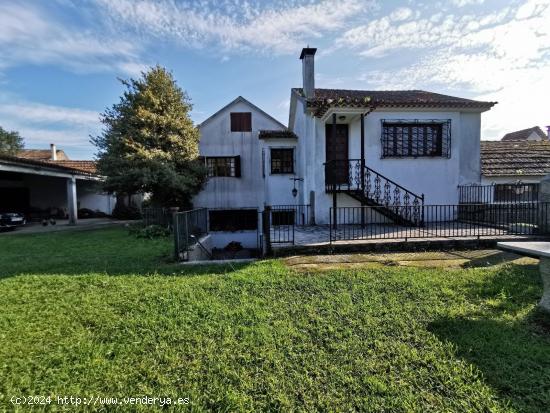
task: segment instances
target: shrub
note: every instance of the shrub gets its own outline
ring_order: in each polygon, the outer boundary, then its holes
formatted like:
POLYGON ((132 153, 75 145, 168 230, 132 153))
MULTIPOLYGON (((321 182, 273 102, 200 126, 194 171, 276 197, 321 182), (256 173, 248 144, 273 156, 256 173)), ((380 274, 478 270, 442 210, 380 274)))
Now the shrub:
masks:
POLYGON ((129 233, 137 238, 153 239, 158 238, 167 237, 171 234, 170 230, 162 226, 156 225, 142 226, 144 225, 130 225, 129 228, 129 233))

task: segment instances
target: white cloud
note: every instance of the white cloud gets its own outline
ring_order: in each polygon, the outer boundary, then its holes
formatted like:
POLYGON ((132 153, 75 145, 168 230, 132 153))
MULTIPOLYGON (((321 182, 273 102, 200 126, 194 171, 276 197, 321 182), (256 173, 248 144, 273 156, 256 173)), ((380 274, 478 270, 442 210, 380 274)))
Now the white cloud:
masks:
POLYGON ((0 104, 0 125, 5 129, 18 131, 25 140, 26 146, 33 148, 48 148, 49 143, 56 143, 60 149, 68 149, 80 156, 89 157, 93 154, 94 148, 89 142, 89 136, 99 134, 101 127, 98 112, 68 107, 48 105, 31 102, 13 102, 13 96, 3 95, 0 104))
POLYGON ((122 0, 114 2, 110 0, 95 0, 102 9, 106 19, 110 19, 113 27, 123 25, 143 34, 172 39, 187 47, 221 46, 225 50, 253 50, 257 52, 265 50, 276 53, 295 53, 306 41, 319 39, 328 33, 346 28, 359 14, 364 14, 372 3, 370 0, 340 0, 337 8, 332 1, 326 0, 315 3, 282 2, 277 4, 277 8, 267 8, 261 3, 227 1, 223 2, 176 3, 169 0, 122 0))
POLYGON ((451 3, 456 6, 458 7, 462 7, 470 5, 479 5, 484 3, 486 1, 484 0, 451 0, 451 3))
POLYGON ((407 19, 412 16, 413 12, 410 8, 402 7, 393 11, 389 16, 390 20, 395 21, 402 21, 407 19))
MULTIPOLYGON (((548 106, 548 88, 550 78, 550 4, 541 0, 527 0, 520 7, 504 9, 481 18, 472 16, 454 16, 440 17, 439 24, 429 25, 427 19, 422 19, 413 26, 388 24, 382 38, 374 38, 374 44, 365 43, 365 28, 357 34, 349 34, 340 41, 351 45, 353 40, 363 49, 362 54, 369 57, 396 52, 404 47, 418 49, 422 57, 417 61, 404 67, 366 72, 360 76, 360 80, 375 88, 427 89, 480 99, 500 102, 492 110, 483 115, 482 139, 498 139, 506 132, 538 125, 543 126, 550 121, 550 110, 548 106)), ((379 21, 375 25, 387 24, 379 21)))
POLYGON ((134 74, 138 59, 139 50, 135 43, 123 40, 110 38, 107 34, 102 35, 88 31, 77 26, 69 27, 49 16, 45 11, 31 4, 6 2, 0 4, 0 52, 2 56, 0 68, 23 64, 52 64, 68 67, 74 70, 82 72, 113 70, 125 73, 134 74))
POLYGON ((27 123, 41 123, 54 124, 59 123, 72 125, 89 126, 95 126, 99 124, 99 113, 97 112, 74 108, 70 108, 34 103, 9 103, 0 105, 0 116, 6 117, 27 123))

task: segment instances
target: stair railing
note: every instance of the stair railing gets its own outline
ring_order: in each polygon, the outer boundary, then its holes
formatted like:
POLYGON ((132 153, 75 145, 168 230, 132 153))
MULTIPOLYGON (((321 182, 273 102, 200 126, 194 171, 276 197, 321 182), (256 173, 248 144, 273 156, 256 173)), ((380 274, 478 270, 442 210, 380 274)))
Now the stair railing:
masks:
POLYGON ((424 194, 419 195, 405 188, 396 182, 363 164, 362 159, 348 159, 344 160, 330 160, 325 163, 325 182, 326 192, 346 192, 360 194, 368 200, 382 207, 389 209, 402 218, 417 225, 421 225, 424 220, 424 194))

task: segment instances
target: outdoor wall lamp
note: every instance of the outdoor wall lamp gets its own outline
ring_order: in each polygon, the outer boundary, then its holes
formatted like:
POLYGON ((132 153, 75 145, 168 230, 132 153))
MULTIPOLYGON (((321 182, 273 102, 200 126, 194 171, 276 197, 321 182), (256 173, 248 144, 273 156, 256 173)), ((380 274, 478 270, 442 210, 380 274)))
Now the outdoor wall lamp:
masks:
POLYGON ((295 178, 290 178, 290 180, 293 180, 294 186, 291 192, 293 197, 296 197, 298 193, 298 191, 296 187, 296 181, 303 181, 303 178, 297 178, 293 177, 295 178))

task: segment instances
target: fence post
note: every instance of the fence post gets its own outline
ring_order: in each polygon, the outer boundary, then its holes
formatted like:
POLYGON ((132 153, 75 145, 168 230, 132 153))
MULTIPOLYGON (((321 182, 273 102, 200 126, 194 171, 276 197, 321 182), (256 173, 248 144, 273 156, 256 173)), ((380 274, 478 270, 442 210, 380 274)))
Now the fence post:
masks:
POLYGON ((538 229, 540 234, 546 234, 550 233, 550 208, 548 208, 550 201, 550 174, 548 174, 540 181, 539 192, 539 200, 538 204, 539 208, 538 219, 538 229))
POLYGON ((310 207, 309 214, 310 212, 309 221, 309 225, 315 225, 315 191, 310 191, 309 196, 309 205, 310 203, 309 209, 310 207))
POLYGON ((263 256, 267 256, 271 255, 272 251, 270 233, 271 221, 270 223, 271 215, 271 206, 265 206, 262 215, 263 239, 263 256))
POLYGON ((173 212, 172 215, 172 221, 174 236, 175 253, 175 257, 176 261, 179 261, 180 257, 179 256, 180 249, 179 236, 179 229, 177 212, 173 212))

